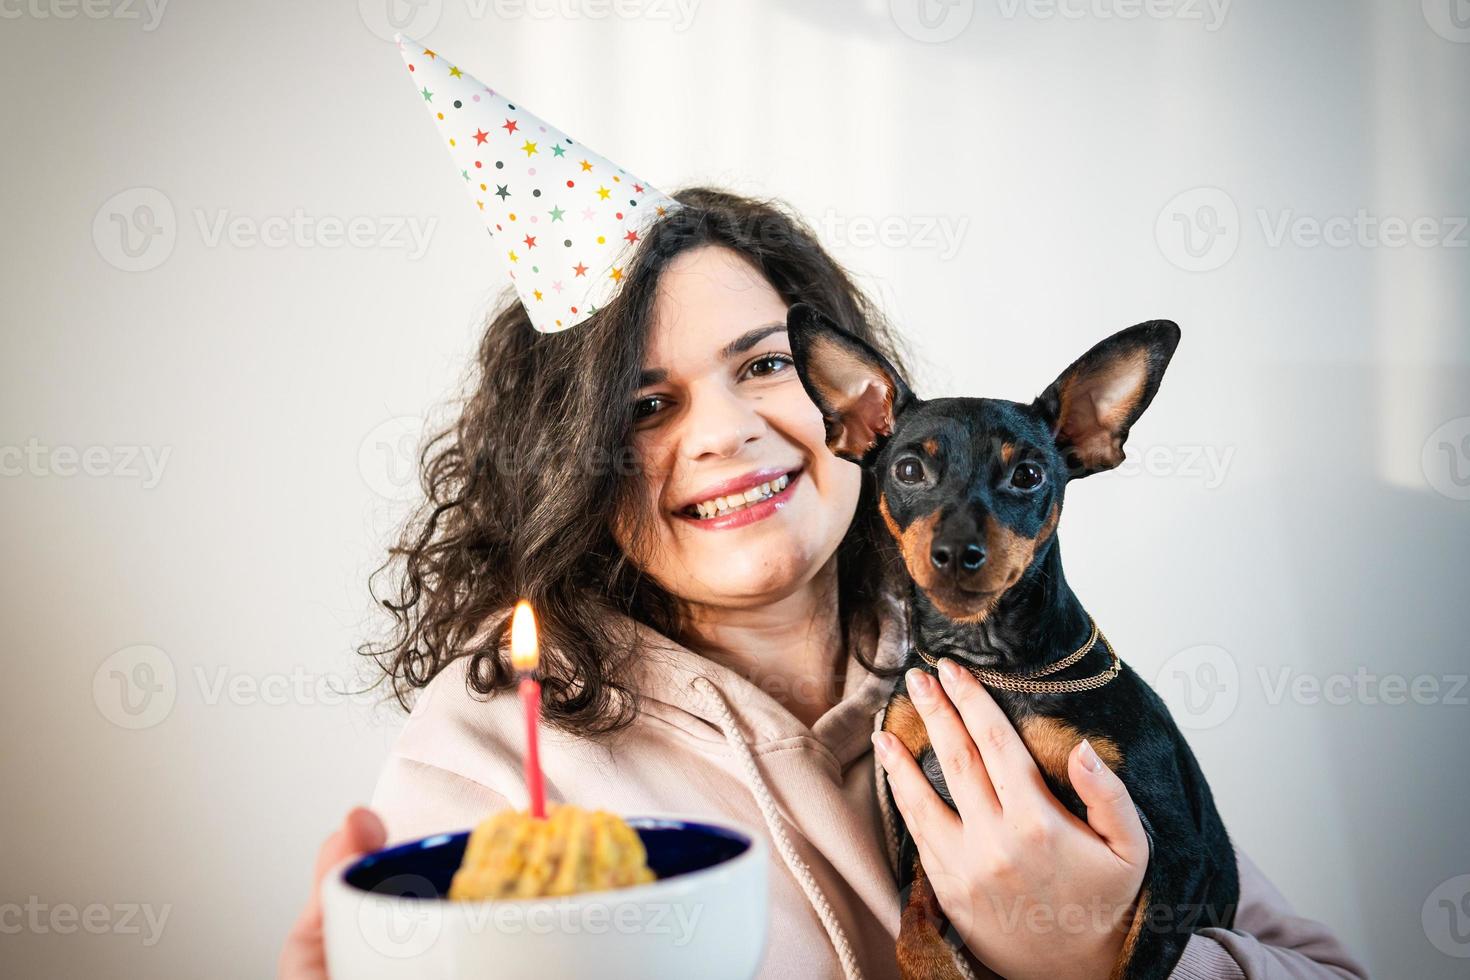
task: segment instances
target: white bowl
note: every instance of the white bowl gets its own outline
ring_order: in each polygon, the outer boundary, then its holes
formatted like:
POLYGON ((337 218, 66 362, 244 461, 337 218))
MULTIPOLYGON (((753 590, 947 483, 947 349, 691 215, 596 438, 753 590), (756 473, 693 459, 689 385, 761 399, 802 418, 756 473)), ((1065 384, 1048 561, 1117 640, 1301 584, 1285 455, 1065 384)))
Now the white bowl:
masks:
POLYGON ((768 923, 768 850, 763 838, 747 827, 676 814, 627 818, 642 839, 658 880, 649 884, 562 897, 512 900, 451 901, 443 897, 462 856, 469 831, 424 838, 346 861, 329 871, 321 884, 328 973, 335 980, 385 980, 401 978, 534 978, 700 978, 706 980, 750 980, 762 963, 768 923))

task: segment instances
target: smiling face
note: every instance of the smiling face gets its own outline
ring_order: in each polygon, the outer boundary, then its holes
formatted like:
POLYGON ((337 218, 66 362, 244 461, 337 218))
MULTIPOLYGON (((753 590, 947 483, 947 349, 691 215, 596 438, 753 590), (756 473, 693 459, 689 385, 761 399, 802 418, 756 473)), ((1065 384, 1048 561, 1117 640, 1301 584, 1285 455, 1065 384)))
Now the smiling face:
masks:
POLYGON ((647 533, 634 542, 625 521, 613 533, 619 544, 652 579, 687 602, 720 606, 757 606, 780 598, 809 583, 834 555, 854 516, 861 487, 861 468, 829 451, 823 419, 796 375, 786 330, 787 304, 758 271, 731 249, 702 245, 674 258, 660 276, 630 443, 642 478, 643 504, 654 516, 647 533))

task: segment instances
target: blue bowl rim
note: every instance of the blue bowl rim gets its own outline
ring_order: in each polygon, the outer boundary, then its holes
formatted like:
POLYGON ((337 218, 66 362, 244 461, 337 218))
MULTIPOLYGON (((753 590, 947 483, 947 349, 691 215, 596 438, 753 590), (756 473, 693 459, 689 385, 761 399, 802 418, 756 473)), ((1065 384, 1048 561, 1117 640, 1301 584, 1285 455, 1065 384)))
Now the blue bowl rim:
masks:
MULTIPOLYGON (((701 819, 672 816, 635 816, 624 818, 633 829, 685 830, 733 840, 742 845, 741 850, 719 862, 697 870, 673 875, 642 885, 580 893, 576 896, 542 897, 531 899, 502 899, 497 901, 531 902, 564 900, 569 897, 627 891, 631 888, 647 888, 678 881, 692 874, 713 871, 750 856, 755 847, 755 840, 746 830, 701 819)), ((383 859, 440 845, 461 836, 467 837, 473 827, 456 831, 443 832, 408 841, 361 856, 344 864, 335 877, 350 892, 366 895, 375 894, 352 883, 348 877, 359 869, 383 859)), ((412 896, 416 901, 450 901, 444 896, 422 897, 412 896)))

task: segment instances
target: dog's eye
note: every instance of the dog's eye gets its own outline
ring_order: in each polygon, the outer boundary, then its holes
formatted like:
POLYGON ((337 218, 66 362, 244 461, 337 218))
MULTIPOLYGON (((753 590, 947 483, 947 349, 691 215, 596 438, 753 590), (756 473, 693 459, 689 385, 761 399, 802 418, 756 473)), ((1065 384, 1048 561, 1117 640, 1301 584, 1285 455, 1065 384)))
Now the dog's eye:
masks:
POLYGON ((1037 464, 1030 462, 1022 462, 1013 470, 1010 481, 1013 486, 1025 490, 1031 490, 1040 486, 1044 479, 1044 472, 1037 464))
POLYGON ((915 457, 906 457, 896 463, 893 471, 896 478, 903 483, 912 484, 921 482, 925 476, 923 464, 915 457))

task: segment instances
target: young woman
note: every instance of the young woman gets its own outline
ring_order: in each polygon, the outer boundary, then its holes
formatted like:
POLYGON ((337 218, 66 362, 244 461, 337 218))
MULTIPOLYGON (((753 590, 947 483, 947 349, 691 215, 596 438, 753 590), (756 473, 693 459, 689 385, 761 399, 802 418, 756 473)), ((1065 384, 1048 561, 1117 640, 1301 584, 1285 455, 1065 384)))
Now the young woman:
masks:
MULTIPOLYGON (((1005 810, 963 821, 939 799, 907 753, 874 745, 874 723, 903 657, 904 623, 883 563, 886 531, 873 511, 871 480, 826 449, 823 420, 796 377, 784 328, 787 307, 800 298, 818 305, 902 367, 903 359, 879 316, 808 230, 781 207, 705 188, 675 195, 684 206, 650 227, 617 298, 575 330, 540 335, 515 301, 492 319, 480 347, 475 385, 459 419, 424 452, 425 506, 390 556, 396 633, 384 647, 368 647, 412 715, 383 769, 370 810, 356 809, 322 847, 316 869, 391 841, 472 825, 497 808, 523 805, 519 705, 506 653, 509 609, 521 596, 532 600, 540 627, 546 739, 542 754, 549 799, 622 812, 706 813, 767 830, 773 856, 770 933, 763 975, 774 977, 893 977, 900 909, 889 832, 878 799, 886 775, 944 909, 967 946, 966 968, 1013 978, 1106 978, 1122 944, 1127 917, 1097 917, 1075 927, 1016 928, 1016 909, 1127 908, 1139 894, 1149 844, 1124 786, 1082 742, 1071 753, 1071 778, 1089 813, 1081 823, 1050 795, 1010 723, 969 674, 927 685, 910 680, 957 798, 966 784, 1007 786, 1005 810), (707 502, 754 488, 749 501, 726 513, 707 502)), ((1298 916, 1243 854, 1236 927, 1197 931, 1173 975, 1187 978, 1365 976, 1326 927, 1298 916)), ((319 907, 313 894, 281 956, 282 977, 324 977, 319 907)))

